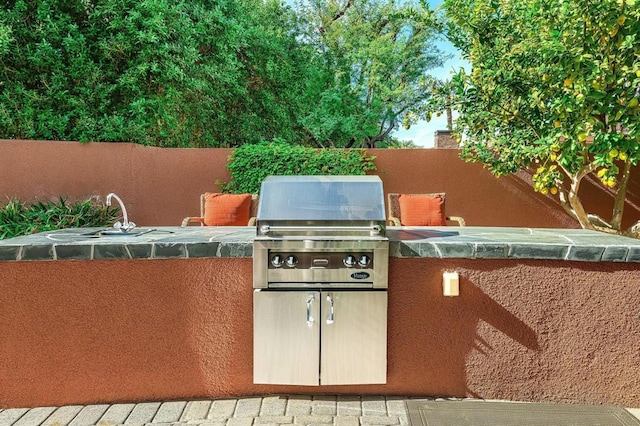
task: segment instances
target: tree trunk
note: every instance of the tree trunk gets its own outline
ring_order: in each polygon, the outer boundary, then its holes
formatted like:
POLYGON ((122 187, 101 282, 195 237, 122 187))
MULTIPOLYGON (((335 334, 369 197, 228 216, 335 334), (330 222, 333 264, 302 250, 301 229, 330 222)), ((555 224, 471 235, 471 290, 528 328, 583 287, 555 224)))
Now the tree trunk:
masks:
MULTIPOLYGON (((573 217, 577 220, 584 229, 595 230, 608 233, 621 235, 622 232, 619 226, 616 228, 598 216, 587 213, 578 195, 579 188, 582 180, 588 173, 592 172, 596 167, 592 164, 582 167, 578 173, 571 177, 571 183, 569 191, 564 201, 563 206, 569 213, 573 217)), ((561 192, 561 202, 565 195, 564 192, 561 192)))
POLYGON ((630 178, 631 170, 631 164, 628 160, 624 166, 622 177, 616 194, 612 216, 611 225, 614 229, 621 230, 621 224, 624 210, 626 195, 628 184, 630 178))
POLYGON ((447 107, 446 109, 447 123, 447 130, 452 131, 453 127, 452 111, 451 104, 451 95, 448 95, 446 99, 446 103, 447 107))

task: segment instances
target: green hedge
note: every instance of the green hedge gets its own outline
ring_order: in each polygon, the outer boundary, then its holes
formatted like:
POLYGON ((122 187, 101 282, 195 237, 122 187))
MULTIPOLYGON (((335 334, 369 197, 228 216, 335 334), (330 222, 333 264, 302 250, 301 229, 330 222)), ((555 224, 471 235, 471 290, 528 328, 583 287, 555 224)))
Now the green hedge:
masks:
POLYGON ((275 141, 256 144, 247 144, 235 149, 230 157, 227 167, 231 173, 231 181, 221 185, 222 192, 259 194, 261 183, 266 176, 273 175, 364 175, 367 171, 376 170, 373 156, 367 156, 366 151, 362 149, 316 149, 275 141))
POLYGON ((0 239, 4 239, 41 232, 67 228, 108 226, 117 220, 119 213, 119 209, 102 205, 91 199, 78 202, 68 202, 61 197, 56 201, 36 201, 30 204, 24 203, 16 198, 11 199, 7 204, 0 208, 0 239))

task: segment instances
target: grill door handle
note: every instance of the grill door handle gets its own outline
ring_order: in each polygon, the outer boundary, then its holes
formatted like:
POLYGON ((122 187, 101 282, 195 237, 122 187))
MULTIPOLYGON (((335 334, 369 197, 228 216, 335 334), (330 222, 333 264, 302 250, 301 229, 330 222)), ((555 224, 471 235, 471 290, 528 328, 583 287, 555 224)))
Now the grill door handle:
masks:
POLYGON ((306 321, 309 327, 311 327, 315 321, 311 313, 311 310, 312 304, 314 300, 314 295, 312 294, 310 295, 309 295, 307 300, 306 303, 306 321))
POLYGON ((334 313, 334 301, 331 293, 327 295, 327 300, 329 303, 329 313, 326 322, 326 324, 331 324, 333 323, 335 318, 334 313))

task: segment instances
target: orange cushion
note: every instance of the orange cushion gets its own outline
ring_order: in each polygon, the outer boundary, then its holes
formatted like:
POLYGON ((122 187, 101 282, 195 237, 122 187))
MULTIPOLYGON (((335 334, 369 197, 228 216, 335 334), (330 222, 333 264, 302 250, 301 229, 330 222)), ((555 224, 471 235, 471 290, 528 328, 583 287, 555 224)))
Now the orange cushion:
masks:
POLYGON ((401 218, 401 224, 405 226, 446 226, 446 217, 444 211, 444 197, 440 195, 410 194, 401 194, 398 199, 400 204, 401 218))
POLYGON ((251 194, 233 194, 211 193, 204 193, 204 225, 209 226, 246 226, 250 220, 251 198, 251 194))

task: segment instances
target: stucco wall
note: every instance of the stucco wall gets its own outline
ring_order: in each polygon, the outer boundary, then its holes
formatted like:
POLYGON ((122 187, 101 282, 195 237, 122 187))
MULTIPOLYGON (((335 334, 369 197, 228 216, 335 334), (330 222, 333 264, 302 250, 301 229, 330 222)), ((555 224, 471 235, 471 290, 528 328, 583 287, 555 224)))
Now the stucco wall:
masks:
MULTIPOLYGON (((230 180, 226 165, 231 149, 164 149, 125 143, 94 143, 0 140, 0 203, 15 195, 26 201, 36 198, 55 198, 59 196, 78 198, 94 195, 105 197, 108 192, 115 192, 124 200, 131 220, 141 226, 179 225, 184 217, 197 215, 199 211, 199 196, 202 192, 219 190, 216 182, 230 180)), ((377 171, 387 192, 447 192, 447 213, 464 217, 469 226, 579 227, 560 207, 555 198, 534 193, 529 183, 530 178, 525 172, 497 179, 480 165, 467 163, 459 159, 457 149, 412 149, 385 150, 369 150, 376 158, 377 171)), ((612 193, 588 180, 582 185, 581 196, 589 210, 609 218, 613 198, 612 193)), ((624 224, 630 224, 640 219, 640 180, 636 171, 629 189, 624 224)))
POLYGON ((23 202, 37 198, 44 199, 61 197, 82 198, 92 195, 104 197, 110 192, 115 192, 123 199, 131 220, 140 225, 179 225, 184 217, 199 215, 199 195, 205 191, 219 191, 215 181, 228 181, 230 177, 225 165, 232 149, 163 149, 127 143, 91 143, 0 140, 0 198, 3 202, 7 197, 18 196, 23 202))
POLYGON ((388 342, 388 385, 316 387, 252 385, 252 260, 247 258, 205 259, 98 261, 0 262, 0 295, 0 407, 14 407, 126 401, 141 401, 279 393, 340 393, 497 398, 514 400, 604 403, 638 407, 640 400, 640 338, 638 264, 584 263, 561 261, 390 259, 388 342), (442 297, 441 275, 444 270, 457 270, 461 277, 460 297, 442 297))
MULTIPOLYGON (((0 262, 0 407, 36 406, 81 403, 175 399, 275 393, 345 393, 483 397, 535 401, 559 401, 640 405, 640 338, 638 264, 586 263, 555 261, 396 259, 390 260, 388 385, 306 388, 252 385, 252 279, 251 259, 199 259, 116 261, 0 262), (442 297, 440 279, 443 270, 457 269, 462 277, 460 298, 442 297)), ((184 216, 197 214, 199 193, 218 189, 214 182, 229 180, 226 165, 229 149, 161 149, 129 144, 15 141, 0 141, 0 199, 17 195, 23 200, 62 196, 74 198, 116 192, 125 200, 131 219, 140 225, 178 225, 184 216)), ((386 192, 448 192, 447 211, 464 217, 471 226, 578 227, 552 199, 532 192, 526 173, 496 179, 480 166, 460 161, 455 150, 372 150, 386 192)), ((585 182, 582 195, 589 210, 608 215, 612 194, 590 182, 585 182)), ((628 192, 626 223, 640 219, 640 184, 636 175, 628 192)))

